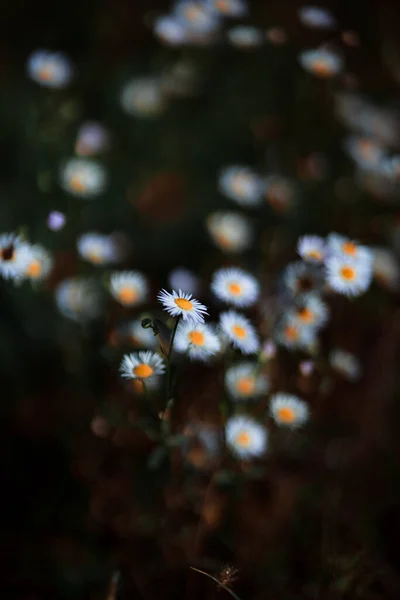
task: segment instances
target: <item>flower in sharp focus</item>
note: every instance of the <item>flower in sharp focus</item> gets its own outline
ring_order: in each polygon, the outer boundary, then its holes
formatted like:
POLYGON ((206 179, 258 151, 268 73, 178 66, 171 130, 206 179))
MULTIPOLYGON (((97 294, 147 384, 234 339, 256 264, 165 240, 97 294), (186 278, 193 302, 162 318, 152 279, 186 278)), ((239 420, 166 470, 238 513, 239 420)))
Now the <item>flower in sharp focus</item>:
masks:
POLYGON ((248 319, 243 315, 233 310, 221 313, 219 325, 223 333, 234 347, 238 349, 244 354, 251 354, 257 352, 260 344, 258 336, 254 327, 248 319))
POLYGON ((105 188, 107 181, 107 173, 103 166, 99 163, 91 160, 80 158, 71 159, 65 163, 60 172, 60 184, 63 189, 69 193, 76 196, 88 199, 92 198, 100 194, 105 188))
POLYGON ((103 304, 99 290, 96 285, 92 280, 77 277, 64 280, 57 287, 55 293, 55 298, 58 309, 65 316, 75 321, 82 322, 97 318, 101 313, 103 304))
POLYGON ((299 9, 298 13, 300 20, 305 26, 315 29, 330 29, 336 26, 336 21, 334 17, 330 11, 325 8, 320 7, 316 6, 304 6, 299 9))
POLYGON ((161 290, 157 297, 159 301, 163 306, 163 307, 172 317, 182 317, 183 320, 193 323, 204 323, 204 315, 207 315, 207 307, 200 303, 200 302, 193 298, 191 294, 186 294, 179 290, 178 294, 174 289, 171 294, 165 290, 161 290))
POLYGON ((245 362, 241 362, 228 368, 225 374, 225 385, 230 395, 237 400, 246 400, 258 397, 267 393, 270 386, 269 381, 267 376, 259 372, 259 367, 257 363, 245 362))
POLYGON ((27 70, 30 78, 42 86, 52 88, 64 88, 69 84, 73 76, 73 67, 69 58, 64 54, 60 52, 54 52, 46 50, 36 50, 28 57, 27 64, 27 70))
POLYGON ((75 153, 81 156, 92 156, 100 153, 108 147, 109 143, 109 134, 102 124, 97 122, 86 122, 79 128, 75 144, 75 153))
POLYGON ((148 283, 146 278, 139 271, 121 271, 121 272, 112 272, 110 279, 109 287, 111 295, 124 307, 131 307, 139 305, 146 301, 148 294, 148 283))
POLYGON ((152 379, 164 373, 165 367, 163 360, 159 354, 149 351, 139 351, 139 352, 128 354, 123 357, 120 367, 121 378, 130 379, 138 379, 145 381, 152 379))
POLYGON ((267 430, 259 423, 250 417, 240 415, 236 415, 229 418, 225 426, 226 442, 232 453, 242 459, 254 457, 262 455, 267 448, 268 436, 267 430))
POLYGON ((333 369, 338 372, 342 375, 347 379, 351 381, 356 381, 360 378, 361 374, 361 366, 360 362, 357 357, 349 352, 339 349, 334 349, 329 356, 329 362, 332 368, 333 369))
POLYGON ((203 323, 193 323, 188 322, 179 324, 176 334, 173 348, 179 352, 186 352, 192 360, 206 361, 212 356, 218 353, 221 347, 220 340, 212 327, 203 323))
POLYGON ((24 271, 27 257, 29 256, 30 246, 22 237, 12 233, 0 234, 0 276, 6 279, 13 279, 15 280, 22 279, 25 275, 24 271))
POLYGON ((251 226, 249 220, 240 213, 236 212, 217 212, 210 214, 207 220, 207 228, 215 244, 223 251, 229 254, 239 253, 249 248, 253 239, 253 231, 251 226))
POLYGON ((332 256, 326 262, 326 272, 327 282, 331 289, 339 293, 349 296, 357 296, 365 292, 370 285, 372 276, 372 262, 359 261, 341 256, 332 256))
POLYGON ((270 412, 277 425, 293 428, 297 428, 305 424, 309 417, 309 410, 307 404, 301 399, 294 395, 286 393, 275 393, 270 400, 270 412))
POLYGON ((247 49, 256 48, 262 46, 264 42, 264 38, 263 34, 261 30, 253 26, 249 25, 237 25, 229 30, 227 33, 228 40, 232 46, 242 49, 247 49))
POLYGON ((258 281, 251 275, 239 268, 234 267, 220 269, 213 274, 211 285, 211 289, 216 297, 226 303, 242 308, 252 306, 258 299, 260 292, 260 287, 258 281))
POLYGON ((307 71, 321 78, 328 78, 340 73, 343 69, 343 60, 339 55, 324 48, 320 48, 318 49, 308 50, 301 53, 299 57, 299 61, 302 67, 307 71))
POLYGON ((128 114, 141 117, 153 117, 162 113, 166 107, 165 97, 162 91, 161 82, 159 79, 152 77, 143 77, 130 80, 126 83, 122 89, 120 98, 122 107, 128 114))
POLYGON ((101 234, 94 232, 89 232, 80 236, 77 240, 77 248, 79 253, 82 258, 96 266, 106 265, 116 262, 118 259, 118 250, 111 236, 101 234))
POLYGON ((307 235, 302 237, 298 240, 297 251, 303 260, 313 263, 320 264, 324 262, 326 252, 325 243, 324 239, 318 236, 312 235, 307 235))
POLYGON ((256 206, 260 204, 264 191, 264 184, 262 178, 249 168, 240 166, 231 166, 223 169, 220 173, 218 186, 222 194, 242 206, 256 206))
POLYGON ((24 260, 24 275, 32 281, 39 281, 45 279, 50 272, 53 265, 53 260, 50 254, 46 249, 39 245, 32 245, 26 253, 26 256, 24 260))

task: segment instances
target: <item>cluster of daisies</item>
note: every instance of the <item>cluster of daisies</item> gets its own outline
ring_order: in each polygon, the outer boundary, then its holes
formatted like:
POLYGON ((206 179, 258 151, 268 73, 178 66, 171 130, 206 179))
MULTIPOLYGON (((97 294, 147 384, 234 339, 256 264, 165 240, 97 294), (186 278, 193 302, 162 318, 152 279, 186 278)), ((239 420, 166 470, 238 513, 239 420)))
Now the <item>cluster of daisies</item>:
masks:
POLYGON ((17 284, 24 280, 39 281, 47 277, 51 270, 53 262, 51 255, 45 248, 38 244, 30 244, 23 236, 12 233, 5 233, 0 235, 0 275, 5 279, 13 280, 17 284))

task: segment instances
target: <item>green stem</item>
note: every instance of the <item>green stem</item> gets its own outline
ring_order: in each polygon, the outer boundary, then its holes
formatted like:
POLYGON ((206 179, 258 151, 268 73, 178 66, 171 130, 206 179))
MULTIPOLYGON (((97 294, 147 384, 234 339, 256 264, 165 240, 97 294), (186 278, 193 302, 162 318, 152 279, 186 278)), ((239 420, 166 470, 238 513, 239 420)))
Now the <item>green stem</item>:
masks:
POLYGON ((167 357, 167 362, 166 385, 166 398, 165 411, 169 407, 171 391, 171 361, 174 342, 178 326, 182 316, 178 316, 175 323, 172 333, 167 357))

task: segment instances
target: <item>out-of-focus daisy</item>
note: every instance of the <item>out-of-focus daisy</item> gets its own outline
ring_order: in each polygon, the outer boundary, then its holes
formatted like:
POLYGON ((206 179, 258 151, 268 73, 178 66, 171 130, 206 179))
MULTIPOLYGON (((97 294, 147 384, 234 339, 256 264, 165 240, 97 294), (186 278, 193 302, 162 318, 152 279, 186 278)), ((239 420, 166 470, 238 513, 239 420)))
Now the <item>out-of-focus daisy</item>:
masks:
POLYGON ((142 117, 153 117, 162 113, 166 107, 165 97, 162 91, 160 79, 152 77, 143 77, 130 80, 124 86, 121 93, 121 104, 124 110, 130 115, 142 117))
POLYGON ((312 327, 319 328, 323 326, 328 319, 329 313, 327 306, 316 293, 309 293, 301 296, 296 303, 296 307, 292 309, 291 313, 293 314, 294 318, 298 325, 306 327, 312 327))
POLYGON ((232 453, 243 459, 249 458, 262 455, 265 451, 267 447, 268 436, 266 428, 250 417, 239 415, 235 415, 228 419, 225 428, 226 442, 232 453))
POLYGON ((128 379, 139 379, 145 382, 158 376, 164 373, 165 367, 163 360, 159 354, 149 351, 139 351, 139 352, 131 353, 124 356, 120 367, 121 377, 128 379))
POLYGON ((259 341, 258 336, 254 327, 248 319, 243 315, 235 311, 232 310, 221 313, 220 318, 220 327, 222 331, 227 337, 234 347, 240 350, 244 354, 249 354, 256 353, 259 348, 259 341))
POLYGON ((89 232, 80 236, 77 240, 77 248, 80 255, 89 262, 97 266, 109 264, 118 260, 118 252, 113 239, 109 236, 94 232, 89 232))
POLYGON ((253 237, 253 231, 251 226, 249 220, 240 213, 234 212, 215 212, 210 215, 207 220, 207 228, 216 245, 225 252, 230 253, 239 253, 247 249, 251 244, 253 237))
POLYGON ((356 381, 360 378, 361 374, 361 366, 360 362, 357 357, 350 353, 346 351, 339 349, 335 349, 330 353, 329 360, 331 367, 336 371, 343 375, 347 379, 351 381, 356 381))
POLYGON ((146 301, 148 294, 148 284, 146 279, 139 271, 121 271, 121 272, 113 272, 110 278, 109 288, 112 296, 124 307, 131 307, 139 305, 146 301))
POLYGON ((31 245, 24 260, 24 275, 33 281, 39 281, 47 277, 52 267, 53 263, 52 257, 46 249, 39 245, 31 245))
POLYGON ((164 309, 173 317, 180 317, 185 321, 193 323, 204 323, 204 315, 207 315, 207 307, 200 303, 200 302, 193 298, 191 294, 186 294, 179 290, 178 293, 174 290, 170 293, 165 290, 161 290, 158 294, 157 298, 162 304, 164 309))
POLYGON ((373 254, 367 247, 363 246, 352 240, 336 233, 331 233, 327 239, 327 247, 331 256, 341 256, 344 258, 350 258, 357 262, 370 263, 372 262, 373 254))
POLYGON ((385 248, 381 248, 373 248, 373 276, 376 282, 385 288, 395 291, 399 289, 400 285, 400 266, 393 252, 385 248))
POLYGON ((277 393, 272 396, 270 403, 270 412, 273 418, 278 425, 292 428, 296 428, 300 427, 306 423, 309 417, 309 410, 307 404, 301 399, 294 395, 286 393, 277 393))
POLYGON ((287 41, 287 34, 284 28, 279 26, 274 26, 267 29, 265 33, 266 40, 271 43, 277 46, 284 45, 287 41))
POLYGON ((54 52, 46 50, 36 50, 28 57, 27 66, 28 75, 34 81, 43 86, 53 88, 64 88, 69 84, 73 76, 73 67, 69 58, 64 54, 60 52, 54 52))
POLYGON ((191 271, 185 268, 176 268, 168 275, 168 280, 169 284, 172 289, 179 289, 185 293, 196 294, 200 291, 200 281, 198 277, 191 271))
POLYGON ((239 268, 234 267, 220 269, 214 273, 211 284, 211 289, 215 296, 224 302, 242 308, 252 306, 258 299, 260 292, 260 287, 256 278, 239 268))
POLYGON ((194 33, 205 34, 209 34, 215 32, 219 25, 219 17, 205 2, 197 0, 179 0, 176 5, 174 12, 178 20, 190 31, 194 33))
POLYGON ((268 203, 275 212, 280 213, 286 213, 292 208, 295 196, 295 191, 293 185, 290 180, 279 175, 270 175, 264 179, 264 192, 268 203))
POLYGON ((97 122, 86 122, 79 128, 75 144, 75 153, 81 156, 92 156, 100 153, 106 149, 109 144, 109 134, 102 124, 97 122))
POLYGON ((227 17, 240 17, 245 15, 248 11, 248 7, 247 3, 243 0, 206 0, 206 5, 208 6, 222 16, 227 17))
POLYGON ((270 339, 268 339, 262 344, 260 356, 262 361, 266 362, 272 359, 276 356, 277 352, 277 348, 275 343, 270 339))
POLYGON ((153 31, 160 41, 169 46, 179 46, 184 44, 187 40, 186 29, 182 22, 175 17, 170 15, 165 15, 156 19, 153 26, 153 31))
POLYGON ((19 279, 25 276, 24 269, 25 271, 26 260, 30 252, 30 246, 22 237, 12 233, 6 233, 4 234, 0 234, 0 276, 6 279, 19 279))
POLYGON ((64 280, 57 287, 55 293, 55 298, 58 309, 65 316, 75 321, 82 322, 96 318, 101 314, 102 308, 102 299, 98 288, 92 280, 77 277, 64 280))
POLYGON ((324 8, 316 6, 304 6, 299 9, 298 13, 300 20, 303 24, 311 28, 318 29, 331 29, 336 25, 336 21, 331 12, 324 8))
POLYGON ((264 183, 261 177, 247 167, 235 166, 231 166, 223 169, 220 174, 219 179, 219 188, 222 194, 243 206, 254 206, 259 204, 262 198, 264 191, 264 183))
POLYGON ((290 349, 298 349, 311 350, 316 342, 315 329, 311 327, 306 327, 299 323, 298 319, 296 318, 295 314, 289 312, 286 314, 277 328, 276 339, 279 343, 290 349))
POLYGON ((64 190, 76 196, 89 199, 99 195, 105 187, 107 182, 107 174, 105 168, 99 163, 95 161, 81 158, 68 160, 61 169, 60 176, 60 183, 64 190))
POLYGON ((136 319, 128 323, 124 328, 124 332, 128 339, 128 342, 138 347, 149 349, 153 349, 157 348, 159 344, 158 339, 151 328, 144 328, 142 325, 142 319, 136 319))
POLYGON ((313 291, 318 291, 322 286, 323 282, 321 272, 316 266, 298 260, 297 262, 289 263, 285 269, 283 276, 284 285, 289 292, 294 296, 300 293, 307 293, 313 291))
POLYGON ((203 323, 194 323, 186 322, 179 325, 175 336, 174 347, 178 352, 185 352, 193 360, 205 361, 220 351, 221 345, 217 335, 212 327, 203 323))
POLYGON ((235 47, 242 49, 247 49, 256 48, 262 46, 264 42, 264 37, 261 30, 253 26, 249 25, 237 25, 229 30, 227 33, 228 41, 235 47))
POLYGON ((321 78, 328 78, 338 74, 343 70, 343 60, 339 55, 325 48, 318 48, 320 49, 309 50, 302 52, 299 57, 299 61, 302 67, 307 71, 321 78))
POLYGON ((356 261, 350 258, 346 258, 342 256, 332 256, 326 260, 327 281, 332 290, 348 296, 356 296, 365 292, 368 288, 371 282, 372 272, 371 262, 356 261))
POLYGON ((377 141, 370 137, 355 135, 351 135, 346 138, 344 144, 344 148, 346 152, 357 164, 361 168, 372 168, 377 166, 382 162, 385 157, 385 150, 377 141))
POLYGON ((268 392, 270 386, 268 378, 263 374, 259 373, 259 368, 256 363, 246 362, 241 362, 227 369, 225 376, 225 385, 230 395, 237 400, 246 400, 264 395, 268 392))
POLYGON ((319 264, 323 263, 324 261, 326 251, 325 247, 325 243, 324 239, 318 236, 312 235, 307 235, 300 238, 298 242, 297 249, 299 255, 306 261, 319 264))
POLYGON ((57 231, 61 230, 64 226, 66 222, 66 217, 64 213, 57 211, 51 211, 48 216, 47 221, 47 225, 49 229, 53 231, 57 231))

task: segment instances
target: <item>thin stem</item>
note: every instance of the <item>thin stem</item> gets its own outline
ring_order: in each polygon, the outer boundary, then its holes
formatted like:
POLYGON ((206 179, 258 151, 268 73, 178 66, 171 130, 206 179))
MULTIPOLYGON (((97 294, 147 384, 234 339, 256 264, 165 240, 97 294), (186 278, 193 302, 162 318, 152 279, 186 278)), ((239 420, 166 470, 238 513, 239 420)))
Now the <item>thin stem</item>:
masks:
POLYGON ((191 569, 204 575, 210 578, 211 579, 226 591, 236 600, 241 600, 233 591, 221 582, 219 580, 208 573, 199 569, 190 566, 191 569))
POLYGON ((182 316, 178 316, 175 323, 172 333, 170 342, 169 347, 167 358, 166 389, 166 404, 165 408, 167 408, 168 403, 170 399, 171 375, 171 360, 174 342, 177 330, 181 317, 182 316))

